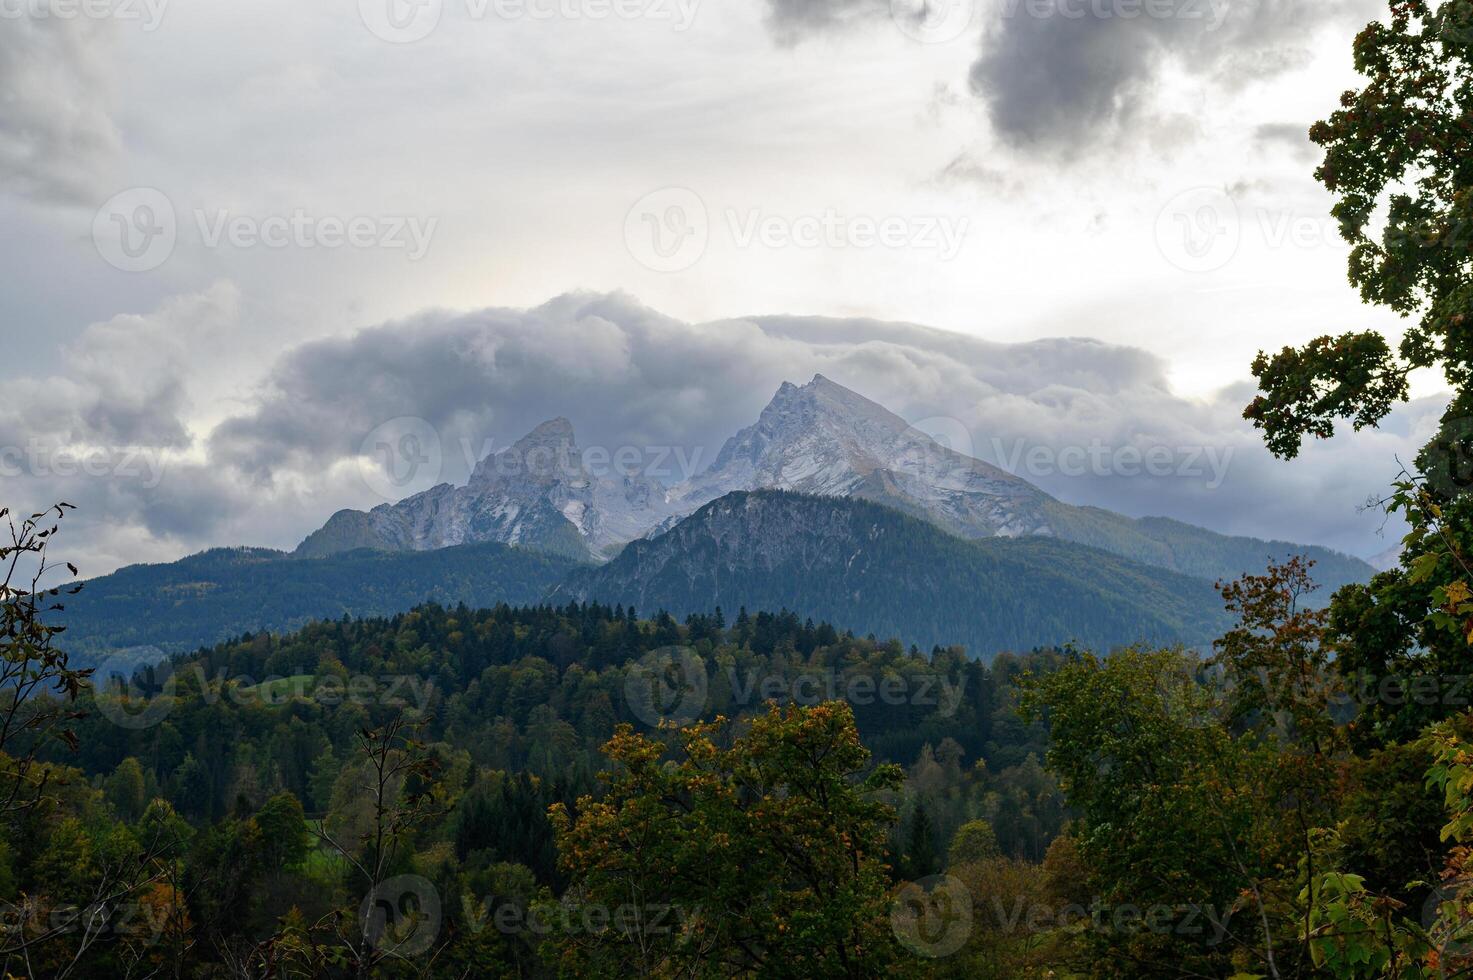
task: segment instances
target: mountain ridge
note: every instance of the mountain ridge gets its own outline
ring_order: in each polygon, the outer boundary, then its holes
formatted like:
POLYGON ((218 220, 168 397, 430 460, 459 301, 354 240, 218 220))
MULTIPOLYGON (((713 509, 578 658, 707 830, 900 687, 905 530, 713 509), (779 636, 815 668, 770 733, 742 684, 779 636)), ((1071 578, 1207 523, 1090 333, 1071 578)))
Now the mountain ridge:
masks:
POLYGON ((1234 578, 1299 553, 1313 559, 1327 592, 1349 582, 1369 580, 1375 569, 1363 561, 1323 547, 1226 535, 1165 517, 1132 518, 1100 508, 1064 503, 1021 477, 945 445, 876 402, 818 373, 805 386, 784 382, 754 423, 731 435, 706 470, 668 489, 640 474, 595 475, 584 465, 571 422, 562 416, 542 423, 508 449, 479 461, 464 488, 445 484, 369 512, 341 510, 297 548, 298 555, 320 556, 362 547, 415 551, 482 540, 516 544, 580 560, 607 561, 629 542, 667 533, 699 508, 729 493, 777 489, 822 496, 868 500, 927 521, 962 539, 1051 537, 1099 548, 1127 559, 1213 581, 1234 578))
POLYGON ((424 601, 481 606, 535 603, 577 566, 569 559, 493 542, 414 552, 363 549, 321 558, 303 558, 265 548, 213 548, 170 563, 131 565, 84 583, 81 591, 67 600, 62 619, 67 628, 58 644, 80 659, 92 661, 132 649, 141 660, 190 651, 250 632, 281 632, 318 620, 398 613, 424 601))
POLYGON ((578 560, 602 560, 613 549, 644 533, 670 515, 664 489, 646 477, 632 474, 596 475, 586 467, 571 422, 559 416, 542 423, 505 450, 487 456, 477 463, 464 487, 444 483, 395 503, 386 503, 369 511, 341 510, 296 548, 297 556, 320 557, 363 546, 394 551, 422 551, 468 543, 499 543, 518 545, 578 560))
POLYGON ((707 504, 665 534, 631 543, 611 563, 575 570, 550 596, 551 601, 578 600, 664 609, 677 616, 745 606, 752 609, 786 608, 884 638, 895 636, 925 648, 957 644, 984 658, 1000 651, 1045 647, 1076 641, 1102 650, 1136 642, 1208 644, 1227 622, 1219 598, 1208 582, 1123 559, 1098 549, 1041 536, 964 541, 926 522, 870 501, 766 490, 733 492, 707 504))

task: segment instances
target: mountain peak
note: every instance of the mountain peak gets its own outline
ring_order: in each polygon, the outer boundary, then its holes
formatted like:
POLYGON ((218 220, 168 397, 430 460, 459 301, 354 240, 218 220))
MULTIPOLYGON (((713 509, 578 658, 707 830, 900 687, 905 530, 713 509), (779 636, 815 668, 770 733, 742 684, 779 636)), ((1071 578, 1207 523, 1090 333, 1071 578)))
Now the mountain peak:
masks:
POLYGON ((893 415, 880 405, 821 374, 815 374, 810 382, 801 386, 785 381, 781 385, 767 406, 768 410, 780 410, 793 406, 820 406, 871 415, 877 412, 893 415))
POLYGON ((786 381, 779 388, 778 395, 804 394, 817 395, 826 393, 857 398, 862 398, 856 392, 834 381, 821 373, 816 373, 809 382, 800 386, 786 381))
POLYGON ((499 482, 507 476, 530 476, 546 478, 581 470, 572 423, 562 416, 543 422, 507 448, 489 454, 477 464, 470 477, 470 485, 481 485, 499 482))
POLYGON ((576 440, 572 423, 565 417, 560 416, 541 423, 515 443, 513 448, 562 443, 572 444, 576 440))
POLYGON ((844 429, 850 429, 854 426, 874 427, 893 436, 909 428, 906 422, 880 404, 821 374, 815 374, 810 382, 800 387, 785 382, 762 415, 775 424, 779 418, 795 414, 805 419, 824 418, 844 429))
POLYGON ((707 471, 671 490, 671 500, 698 505, 736 490, 778 489, 829 497, 862 497, 928 516, 935 524, 967 537, 1052 533, 1043 507, 1050 498, 1031 484, 979 460, 948 449, 880 404, 818 373, 802 388, 785 382, 754 423, 728 440, 707 471))
POLYGON ((799 401, 805 393, 809 391, 811 386, 800 387, 788 381, 783 381, 764 410, 770 410, 777 406, 787 405, 799 401))

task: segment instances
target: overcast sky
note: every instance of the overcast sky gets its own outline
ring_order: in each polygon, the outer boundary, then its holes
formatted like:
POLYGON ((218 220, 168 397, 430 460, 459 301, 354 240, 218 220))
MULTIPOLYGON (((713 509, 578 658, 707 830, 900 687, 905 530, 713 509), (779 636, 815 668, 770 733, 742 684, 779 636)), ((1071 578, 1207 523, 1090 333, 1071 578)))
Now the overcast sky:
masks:
POLYGON ((394 494, 361 465, 364 441, 392 419, 423 418, 441 444, 432 475, 463 480, 467 459, 554 414, 569 416, 587 444, 680 447, 697 461, 755 415, 779 383, 823 372, 1071 501, 1375 554, 1393 543, 1365 505, 1412 455, 1438 409, 1439 378, 1417 378, 1418 400, 1381 432, 1347 434, 1294 463, 1272 462, 1241 418, 1253 353, 1333 332, 1399 324, 1357 302, 1305 133, 1351 84, 1350 39, 1383 5, 1370 0, 815 0, 193 0, 0 0, 0 255, 0 341, 0 491, 17 508, 65 497, 82 507, 70 547, 88 575, 227 543, 289 547, 342 506, 371 506, 394 494), (1157 446, 1171 452, 1150 469, 1131 462, 1157 446))

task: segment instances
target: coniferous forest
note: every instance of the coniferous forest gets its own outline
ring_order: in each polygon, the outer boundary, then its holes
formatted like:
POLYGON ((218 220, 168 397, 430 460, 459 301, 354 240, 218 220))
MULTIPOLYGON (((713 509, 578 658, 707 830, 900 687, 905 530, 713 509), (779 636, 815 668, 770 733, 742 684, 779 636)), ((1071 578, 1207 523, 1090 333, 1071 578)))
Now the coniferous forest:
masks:
MULTIPOLYGON (((668 297, 700 310, 719 278, 760 296, 824 295, 848 320, 788 316, 714 321, 695 329, 619 295, 569 294, 533 311, 404 314, 349 337, 323 334, 279 356, 267 381, 192 407, 203 384, 149 372, 190 362, 158 318, 120 315, 46 355, 74 360, 74 375, 9 376, 0 388, 0 978, 1163 978, 1437 980, 1473 976, 1473 0, 1215 4, 1205 32, 1175 2, 1004 9, 984 32, 948 4, 764 0, 660 62, 634 47, 579 40, 575 97, 545 98, 541 44, 529 31, 501 51, 506 77, 456 57, 473 12, 420 3, 405 20, 360 3, 376 46, 319 71, 304 50, 250 79, 234 110, 334 107, 310 126, 239 123, 251 167, 291 163, 271 180, 219 179, 216 194, 287 193, 313 179, 305 162, 345 141, 355 151, 333 189, 350 195, 406 145, 415 179, 394 174, 396 195, 439 190, 443 156, 472 161, 477 191, 448 212, 509 192, 516 204, 478 227, 521 227, 530 246, 476 234, 431 284, 457 302, 493 254, 497 280, 518 281, 522 252, 605 268, 581 253, 571 202, 597 198, 598 169, 623 180, 631 146, 645 164, 715 146, 713 204, 767 167, 800 184, 810 160, 797 151, 862 134, 869 162, 944 159, 923 178, 882 170, 864 180, 926 194, 1032 200, 1009 253, 1077 224, 1045 280, 1007 255, 962 251, 970 275, 997 274, 988 301, 1053 332, 1011 345, 879 318, 878 280, 930 304, 936 279, 874 242, 798 243, 761 293, 760 252, 688 187, 635 207, 597 208, 599 227, 623 223, 629 257, 654 276, 681 276, 705 257, 722 274, 678 281, 668 297), (1235 279, 1170 280, 1172 303, 1112 266, 1110 282, 1091 279, 1128 205, 1110 206, 1095 170, 1112 186, 1150 185, 1202 140, 1245 168, 1229 188, 1232 209, 1288 186, 1251 169, 1278 144, 1328 202, 1358 317, 1320 335, 1278 252, 1235 279), (510 444, 476 447, 465 433, 519 424, 555 396, 648 442, 688 429, 708 442, 769 378, 814 366, 813 381, 783 382, 753 421, 701 466, 663 477, 598 465, 559 415, 510 444), (447 140, 499 119, 496 151, 428 152, 405 130, 354 143, 341 110, 358 84, 391 101, 404 78, 470 91, 481 101, 455 116, 429 98, 383 114, 382 127, 414 123, 447 140), (1353 86, 1305 134, 1267 88, 1321 57, 1324 39, 1353 18, 1353 86), (1360 511, 1399 540, 1381 561, 1286 543, 1286 525, 1329 538, 1329 513, 1366 473, 1363 452, 1385 471, 1360 511), (173 471, 142 489, 4 443, 160 446, 173 471), (1135 345, 1060 338, 1087 309, 1104 331, 1170 307, 1187 368, 1135 345), (1067 446, 1017 473, 982 457, 983 428, 1029 425, 1067 446), (924 110, 896 94, 945 47, 967 36, 965 83, 927 79, 924 110), (616 126, 625 106, 682 126, 678 154, 616 126), (1231 485, 1227 458, 1181 442, 1232 400, 1221 442, 1244 452, 1231 485), (1239 372, 1213 376, 1188 348, 1262 348, 1239 372), (906 54, 838 57, 876 24, 905 38, 906 54), (915 424, 815 370, 849 371, 917 418, 915 424), (1289 345, 1262 341, 1262 311, 1241 299, 1271 292, 1289 345), (314 525, 297 551, 219 546, 232 533, 281 543, 314 525), (740 63, 740 99, 717 100, 701 86, 740 63), (441 480, 452 432, 464 443, 464 472, 441 480), (848 107, 842 127, 804 101, 819 93, 848 107), (713 108, 762 110, 718 135, 713 108), (1207 460, 1221 466, 1201 492, 1181 490, 1207 460), (1223 384, 1200 398, 1171 388, 1214 376, 1223 384), (914 136, 965 129, 967 149, 914 136), (304 151, 271 153, 299 129, 313 134, 304 151), (1202 87, 1248 114, 1211 113, 1202 87), (556 185, 556 222, 533 171, 556 185), (1113 431, 1129 453, 1077 434, 1113 431), (1108 458, 1116 472, 1063 471, 1108 458), (687 266, 675 262, 692 235, 701 247, 687 266)), ((0 212, 24 232, 44 208, 75 209, 94 186, 80 157, 127 152, 177 125, 198 143, 191 103, 139 124, 157 100, 108 115, 93 82, 112 76, 51 0, 0 12, 0 212)), ((223 361, 250 356, 241 317, 315 276, 295 258, 363 227, 365 215, 314 232, 307 208, 280 227, 317 238, 294 255, 290 276, 246 296, 222 280, 194 299, 161 303, 223 361)), ((92 241, 117 274, 146 273, 147 243, 165 232, 165 193, 124 214, 97 212, 92 241)), ((1161 222, 1191 244, 1175 271, 1201 277, 1223 214, 1206 207, 1161 222)), ((133 51, 131 71, 166 66, 183 87, 230 126, 230 84, 181 84, 171 57, 192 45, 133 51)), ((209 61, 261 54, 260 24, 200 48, 209 61)), ((44 306, 23 271, 0 289, 27 318, 44 306)), ((312 306, 326 319, 389 302, 358 292, 312 306)), ((828 159, 812 170, 836 192, 863 180, 828 159)), ((752 240, 782 248, 783 226, 754 217, 752 240)), ((230 266, 182 252, 170 275, 230 266)), ((574 0, 544 19, 600 21, 574 0)), ((836 207, 811 223, 832 237, 844 219, 836 207)), ((434 234, 395 210, 397 233, 434 234)))

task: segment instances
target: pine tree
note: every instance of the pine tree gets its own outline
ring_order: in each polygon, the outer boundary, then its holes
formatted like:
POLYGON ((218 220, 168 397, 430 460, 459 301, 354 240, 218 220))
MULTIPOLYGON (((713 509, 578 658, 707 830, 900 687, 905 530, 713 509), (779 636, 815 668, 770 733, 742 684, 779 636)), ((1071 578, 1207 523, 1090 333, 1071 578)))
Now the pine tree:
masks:
POLYGON ((939 870, 939 861, 935 844, 934 829, 923 802, 918 801, 912 816, 903 864, 906 876, 911 880, 918 880, 934 874, 939 870))

